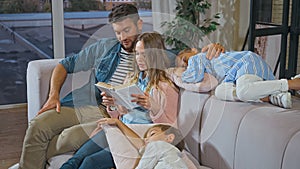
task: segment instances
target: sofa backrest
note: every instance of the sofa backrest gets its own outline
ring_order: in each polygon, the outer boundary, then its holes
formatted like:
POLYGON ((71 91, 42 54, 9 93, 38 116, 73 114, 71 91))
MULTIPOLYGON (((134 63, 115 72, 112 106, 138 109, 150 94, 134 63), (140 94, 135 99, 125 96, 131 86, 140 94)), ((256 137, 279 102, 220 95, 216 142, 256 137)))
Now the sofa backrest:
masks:
POLYGON ((185 137, 185 141, 189 150, 196 159, 199 160, 200 150, 200 131, 201 121, 202 109, 206 101, 210 96, 210 94, 208 93, 198 93, 186 90, 185 90, 181 88, 180 91, 180 103, 178 120, 178 127, 181 131, 184 137, 185 137))
POLYGON ((261 169, 276 169, 285 168, 294 169, 299 168, 300 164, 300 117, 300 99, 293 98, 293 109, 285 109, 266 103, 229 102, 218 100, 213 94, 206 102, 202 112, 200 139, 200 160, 202 165, 217 169, 261 169))

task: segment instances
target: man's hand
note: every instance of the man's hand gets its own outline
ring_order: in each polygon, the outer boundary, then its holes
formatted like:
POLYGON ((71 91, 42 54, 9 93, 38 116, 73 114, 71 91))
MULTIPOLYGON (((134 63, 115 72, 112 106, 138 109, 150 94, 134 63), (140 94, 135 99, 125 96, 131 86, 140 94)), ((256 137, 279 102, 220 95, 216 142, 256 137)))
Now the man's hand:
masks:
POLYGON ((54 69, 51 77, 50 84, 50 88, 48 100, 46 102, 40 110, 37 115, 38 115, 48 110, 55 108, 58 113, 60 113, 61 109, 61 106, 59 98, 59 92, 66 78, 67 74, 67 72, 63 65, 59 63, 54 69))
POLYGON ((59 113, 61 109, 61 107, 60 102, 58 98, 50 97, 49 97, 47 101, 40 110, 37 115, 38 115, 46 111, 51 109, 56 108, 56 111, 59 113))
POLYGON ((207 58, 210 60, 215 57, 218 57, 222 51, 223 54, 225 51, 225 49, 221 44, 217 43, 212 43, 202 48, 201 52, 207 52, 206 57, 207 58))

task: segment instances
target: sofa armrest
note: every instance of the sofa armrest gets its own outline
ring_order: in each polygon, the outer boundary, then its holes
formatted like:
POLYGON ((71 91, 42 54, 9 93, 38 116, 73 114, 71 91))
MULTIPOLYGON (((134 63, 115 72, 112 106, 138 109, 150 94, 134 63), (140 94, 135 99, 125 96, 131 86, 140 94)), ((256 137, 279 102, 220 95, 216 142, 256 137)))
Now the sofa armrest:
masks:
POLYGON ((202 114, 202 110, 207 99, 210 97, 210 93, 202 93, 194 92, 180 88, 180 106, 178 118, 178 127, 185 138, 185 140, 188 149, 194 157, 198 160, 199 160, 199 154, 200 156, 199 148, 200 138, 199 132, 200 134, 200 121, 202 114))
POLYGON ((48 96, 50 79, 51 77, 52 71, 59 61, 59 59, 43 59, 41 60, 36 60, 29 62, 27 70, 27 92, 28 114, 28 121, 29 121, 34 117, 35 117, 37 113, 40 109, 46 100, 48 96))
MULTIPOLYGON (((53 69, 54 69, 61 59, 42 59, 40 60, 36 60, 29 62, 27 70, 27 92, 28 114, 28 122, 35 117, 37 113, 46 101, 48 97, 50 81, 53 69)), ((60 95, 61 98, 68 94, 69 92, 73 90, 81 87, 89 81, 90 71, 82 72, 76 73, 72 75, 68 74, 67 78, 64 83, 61 90, 60 95)))

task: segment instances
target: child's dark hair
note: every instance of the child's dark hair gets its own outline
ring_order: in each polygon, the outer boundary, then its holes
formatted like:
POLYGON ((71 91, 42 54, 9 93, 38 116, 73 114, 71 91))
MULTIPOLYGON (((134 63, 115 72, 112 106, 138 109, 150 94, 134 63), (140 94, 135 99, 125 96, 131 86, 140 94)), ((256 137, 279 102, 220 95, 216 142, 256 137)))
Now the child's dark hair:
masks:
POLYGON ((138 14, 138 10, 137 9, 134 5, 126 3, 122 3, 122 4, 116 6, 112 8, 112 10, 108 17, 109 17, 109 22, 112 23, 118 22, 123 20, 127 18, 129 18, 133 19, 134 23, 138 23, 137 22, 140 18, 138 14))
POLYGON ((161 129, 161 131, 165 132, 166 135, 173 134, 175 135, 175 137, 172 143, 171 144, 178 148, 181 152, 183 150, 185 145, 182 134, 181 133, 178 129, 169 125, 161 124, 157 124, 153 126, 148 129, 144 136, 146 139, 146 136, 149 130, 154 127, 157 127, 161 129))

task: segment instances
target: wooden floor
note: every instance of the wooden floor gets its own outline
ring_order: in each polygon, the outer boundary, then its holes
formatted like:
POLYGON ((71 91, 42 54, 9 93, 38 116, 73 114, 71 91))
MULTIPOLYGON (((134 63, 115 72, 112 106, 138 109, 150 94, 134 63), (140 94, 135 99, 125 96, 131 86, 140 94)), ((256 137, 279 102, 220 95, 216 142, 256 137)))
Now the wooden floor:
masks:
POLYGON ((10 166, 18 162, 20 157, 22 146, 22 144, 27 126, 27 107, 25 106, 16 106, 18 107, 8 108, 0 108, 0 169, 6 169, 10 166))

